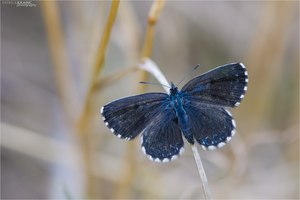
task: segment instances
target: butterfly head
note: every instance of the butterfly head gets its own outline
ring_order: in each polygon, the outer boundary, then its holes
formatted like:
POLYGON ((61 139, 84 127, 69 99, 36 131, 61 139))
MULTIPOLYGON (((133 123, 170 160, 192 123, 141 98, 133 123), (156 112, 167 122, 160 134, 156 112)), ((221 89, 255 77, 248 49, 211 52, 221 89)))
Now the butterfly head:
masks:
POLYGON ((174 95, 178 93, 178 88, 173 84, 175 83, 171 82, 170 95, 174 95))

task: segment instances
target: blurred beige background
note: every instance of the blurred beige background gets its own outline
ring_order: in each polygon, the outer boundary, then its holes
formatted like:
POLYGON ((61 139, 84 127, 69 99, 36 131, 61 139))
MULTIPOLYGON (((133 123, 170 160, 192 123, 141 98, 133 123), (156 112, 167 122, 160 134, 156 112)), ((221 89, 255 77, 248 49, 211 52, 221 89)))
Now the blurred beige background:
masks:
MULTIPOLYGON (((141 80, 140 72, 125 73, 97 90, 91 101, 91 116, 87 123, 87 142, 83 144, 81 136, 72 122, 79 119, 92 75, 92 68, 111 5, 111 1, 59 1, 48 4, 35 1, 27 1, 31 4, 18 5, 16 1, 1 1, 1 199, 84 198, 88 192, 91 198, 111 198, 198 199, 203 197, 193 155, 187 143, 185 153, 173 163, 158 164, 148 160, 141 150, 138 137, 134 142, 122 141, 109 132, 98 113, 101 106, 115 99, 139 93, 139 81, 156 81, 151 75, 148 80, 141 80), (61 83, 65 81, 72 84, 66 87, 61 83), (51 41, 53 37, 58 39, 58 43, 51 41), (60 29, 55 29, 57 22, 60 29)), ((220 150, 209 152, 199 150, 214 198, 281 199, 299 199, 299 1, 173 1, 166 2, 156 26, 152 59, 157 63, 169 81, 178 81, 198 63, 202 66, 194 75, 200 74, 217 66, 232 62, 244 62, 249 73, 249 87, 244 99, 240 106, 232 111, 237 123, 237 134, 230 143, 220 150)), ((147 17, 153 1, 122 1, 113 27, 103 70, 100 75, 101 80, 119 73, 138 63, 146 33, 147 17)), ((164 91, 158 86, 147 86, 146 91, 164 91)))

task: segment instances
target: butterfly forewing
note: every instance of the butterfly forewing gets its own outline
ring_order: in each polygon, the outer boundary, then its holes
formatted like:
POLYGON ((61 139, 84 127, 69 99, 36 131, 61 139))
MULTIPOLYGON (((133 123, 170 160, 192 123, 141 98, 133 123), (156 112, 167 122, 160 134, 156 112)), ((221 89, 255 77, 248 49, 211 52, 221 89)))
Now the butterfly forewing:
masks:
POLYGON ((221 66, 197 77, 188 82, 181 90, 184 95, 189 96, 190 99, 196 101, 201 102, 204 104, 218 105, 220 106, 231 107, 238 106, 243 98, 246 90, 247 90, 248 76, 246 69, 242 63, 235 63, 221 66))
POLYGON ((163 93, 148 93, 144 94, 138 95, 124 98, 114 101, 102 107, 101 111, 105 125, 117 136, 123 139, 130 140, 134 138, 139 134, 145 129, 147 125, 157 113, 161 112, 163 106, 165 106, 164 102, 168 99, 168 95, 163 93))

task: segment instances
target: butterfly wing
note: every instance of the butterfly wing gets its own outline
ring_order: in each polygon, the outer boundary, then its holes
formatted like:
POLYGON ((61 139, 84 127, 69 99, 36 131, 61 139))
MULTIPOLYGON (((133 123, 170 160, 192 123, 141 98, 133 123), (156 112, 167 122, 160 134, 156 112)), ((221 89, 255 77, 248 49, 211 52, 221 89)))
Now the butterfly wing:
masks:
POLYGON ((240 102, 244 97, 245 92, 247 89, 248 78, 248 74, 245 67, 242 63, 234 63, 221 66, 197 77, 188 82, 182 89, 181 91, 184 95, 189 96, 191 100, 202 102, 203 104, 217 105, 229 107, 239 106, 240 102))
POLYGON ((168 95, 164 93, 147 93, 145 94, 137 95, 124 98, 114 101, 106 105, 101 108, 101 113, 106 126, 117 136, 123 139, 130 140, 134 138, 139 134, 145 129, 147 125, 157 113, 161 112, 162 106, 164 106, 164 102, 168 102, 168 95))
POLYGON ((236 124, 229 111, 221 107, 208 105, 193 101, 192 101, 187 105, 185 105, 185 109, 187 114, 189 118, 190 129, 188 131, 193 135, 197 142, 201 145, 203 149, 208 150, 212 150, 224 146, 231 138, 235 133, 236 124))
POLYGON ((184 145, 181 131, 179 127, 177 118, 175 113, 173 109, 168 107, 158 114, 151 122, 146 128, 143 132, 141 140, 142 149, 145 154, 148 155, 149 159, 153 160, 157 162, 167 162, 176 159, 178 155, 183 153, 184 149, 183 147, 184 145))

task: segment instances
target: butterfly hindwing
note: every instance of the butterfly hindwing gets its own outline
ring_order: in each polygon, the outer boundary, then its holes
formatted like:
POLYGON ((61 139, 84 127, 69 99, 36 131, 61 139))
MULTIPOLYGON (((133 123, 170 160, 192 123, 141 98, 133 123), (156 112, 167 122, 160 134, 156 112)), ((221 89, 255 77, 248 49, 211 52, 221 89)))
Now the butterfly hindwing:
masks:
POLYGON ((185 105, 185 109, 189 117, 190 130, 189 130, 196 140, 202 147, 203 149, 208 150, 212 150, 224 146, 231 138, 235 134, 236 124, 229 111, 221 107, 204 104, 194 101, 190 101, 188 105, 185 105))
POLYGON ((148 124, 156 114, 160 112, 164 101, 168 98, 168 95, 163 93, 148 93, 144 94, 138 95, 124 98, 114 101, 106 105, 101 108, 101 112, 105 125, 118 137, 123 139, 130 140, 134 138, 144 130, 148 124))
POLYGON ((197 77, 188 82, 181 90, 185 95, 189 96, 193 100, 208 104, 215 105, 230 107, 239 106, 240 102, 244 97, 245 92, 247 89, 248 78, 248 74, 245 67, 242 63, 234 63, 221 66, 197 77))
POLYGON ((152 160, 159 162, 167 162, 176 159, 178 155, 182 153, 184 149, 183 147, 184 145, 181 131, 178 124, 178 121, 174 112, 172 108, 168 109, 165 109, 156 116, 143 132, 142 136, 141 141, 142 148, 145 154, 152 160))

